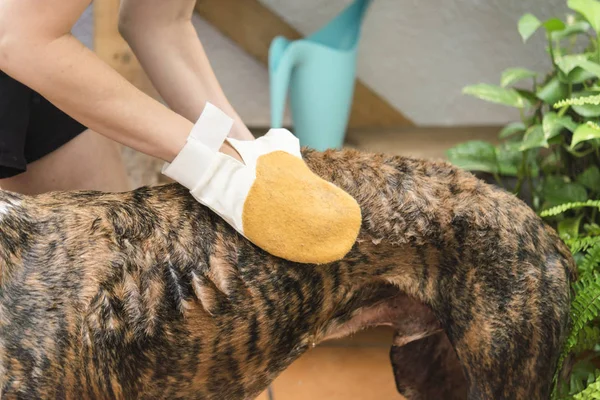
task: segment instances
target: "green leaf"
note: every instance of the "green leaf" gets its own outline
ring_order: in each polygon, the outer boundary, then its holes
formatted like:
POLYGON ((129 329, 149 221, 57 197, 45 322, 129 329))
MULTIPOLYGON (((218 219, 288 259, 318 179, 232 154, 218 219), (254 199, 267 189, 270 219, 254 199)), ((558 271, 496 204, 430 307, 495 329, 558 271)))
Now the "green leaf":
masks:
MULTIPOLYGON (((562 203, 549 209, 546 209, 540 212, 540 216, 544 217, 555 216, 565 212, 566 211, 574 209, 579 209, 585 207, 594 207, 600 209, 600 200, 593 200, 589 200, 580 202, 574 202, 562 203)), ((546 179, 557 179, 557 177, 550 177, 546 179)))
POLYGON ((600 65, 592 61, 585 59, 584 60, 580 60, 577 65, 590 73, 594 74, 596 77, 600 77, 600 65))
POLYGON ((596 105, 596 106, 600 105, 600 95, 597 94, 597 92, 591 92, 583 92, 574 94, 572 98, 562 100, 554 104, 553 108, 558 109, 566 106, 585 105, 596 105))
POLYGON ((590 72, 578 66, 573 69, 569 74, 559 73, 559 78, 562 82, 567 83, 571 83, 576 84, 584 82, 594 78, 596 78, 596 74, 590 72))
POLYGON ((599 117, 600 115, 600 106, 586 104, 581 106, 577 105, 578 106, 573 106, 573 110, 578 114, 583 117, 588 118, 592 118, 599 117))
POLYGON ((596 326, 585 326, 579 333, 577 340, 577 345, 573 349, 573 353, 577 354, 587 350, 593 350, 596 344, 600 342, 600 327, 596 326))
POLYGON ((559 117, 557 113, 553 112, 548 112, 544 117, 542 127, 543 125, 544 136, 546 140, 548 140, 560 134, 563 129, 566 128, 572 131, 576 129, 577 125, 574 123, 570 117, 559 117))
POLYGON ((600 76, 600 65, 590 59, 596 56, 596 54, 587 53, 575 54, 560 56, 556 57, 556 62, 559 69, 559 78, 562 82, 571 83, 580 83, 593 78, 600 76))
POLYGON ((537 97, 543 101, 548 104, 553 104, 568 97, 568 86, 560 81, 558 77, 554 77, 547 82, 543 87, 539 89, 537 93, 537 97))
POLYGON ((591 27, 590 24, 584 21, 578 21, 568 24, 564 30, 552 32, 552 39, 556 41, 575 35, 585 33, 590 30, 591 27))
POLYGON ((523 108, 527 105, 527 101, 513 89, 509 89, 487 84, 477 84, 475 85, 468 86, 463 89, 463 93, 491 102, 505 105, 518 108, 523 108))
POLYGON ((447 156, 451 163, 460 168, 472 171, 480 171, 492 173, 498 173, 498 167, 495 146, 490 143, 482 141, 471 141, 462 143, 446 151, 447 156))
POLYGON ((540 125, 536 125, 529 128, 526 132, 520 147, 521 152, 522 151, 534 148, 544 147, 547 148, 549 147, 547 140, 544 133, 543 127, 540 125))
POLYGON ((573 394, 572 400, 583 400, 600 399, 600 381, 591 381, 593 382, 588 382, 588 386, 584 388, 585 387, 577 388, 580 390, 576 390, 573 394))
POLYGON ((600 33, 600 3, 595 0, 568 0, 568 7, 573 10, 579 12, 591 25, 594 30, 598 33, 600 33))
POLYGON ((501 87, 506 87, 525 79, 537 77, 537 73, 533 71, 523 68, 511 68, 504 71, 502 75, 501 82, 501 87))
POLYGON ((579 236, 579 229, 581 221, 583 217, 583 214, 575 218, 568 218, 560 221, 557 227, 558 232, 561 239, 565 240, 575 238, 579 236))
POLYGON ((590 98, 590 102, 584 101, 586 100, 576 102, 572 107, 575 112, 582 116, 586 118, 594 118, 600 116, 600 97, 597 92, 582 92, 575 95, 580 99, 590 98))
POLYGON ((583 260, 577 267, 582 271, 592 271, 597 267, 600 262, 600 244, 596 244, 590 248, 585 256, 583 260))
POLYGON ((573 55, 568 55, 557 57, 556 62, 561 71, 568 75, 572 71, 579 66, 582 61, 587 61, 587 57, 582 54, 577 54, 573 55))
POLYGON ((528 14, 523 15, 519 21, 518 25, 518 29, 521 36, 525 43, 537 30, 542 24, 540 20, 532 14, 528 13, 528 14))
POLYGON ((532 91, 519 88, 514 88, 514 89, 520 96, 526 100, 526 104, 531 105, 535 104, 539 102, 539 100, 534 92, 532 91))
POLYGON ((566 27, 565 23, 561 20, 557 18, 551 18, 543 23, 543 25, 547 32, 550 33, 564 30, 566 27))
MULTIPOLYGON (((599 236, 600 234, 600 225, 596 224, 597 223, 592 223, 590 224, 584 224, 584 228, 589 235, 599 236)), ((600 237, 599 237, 594 238, 600 242, 600 237)))
POLYGON ((563 138, 559 135, 548 140, 548 144, 551 146, 555 145, 559 145, 563 142, 563 138))
POLYGON ((587 192, 584 186, 578 183, 566 181, 561 177, 555 176, 548 176, 544 181, 542 187, 542 194, 545 201, 543 209, 561 205, 565 203, 580 202, 585 202, 587 198, 587 192))
POLYGON ((573 119, 569 116, 563 116, 560 120, 564 127, 570 131, 573 132, 577 129, 578 125, 577 123, 573 121, 573 119))
POLYGON ((576 254, 580 252, 584 251, 600 242, 600 237, 585 236, 580 238, 567 240, 565 243, 569 248, 572 254, 576 254))
MULTIPOLYGON (((523 157, 523 152, 520 151, 520 143, 514 142, 505 142, 496 147, 496 154, 499 172, 503 176, 512 176, 514 177, 518 176, 520 171, 523 157)), ((537 163, 536 152, 531 151, 528 155, 528 160, 526 160, 526 164, 532 177, 537 177, 539 174, 539 167, 537 163)))
POLYGON ((598 127, 588 123, 579 126, 574 133, 571 143, 571 150, 579 143, 595 139, 600 139, 600 130, 598 127))
POLYGON ((526 130, 526 126, 521 122, 514 122, 507 125, 501 130, 499 134, 499 138, 506 138, 520 132, 522 132, 526 130))
POLYGON ((559 122, 560 118, 556 112, 550 112, 543 116, 543 121, 542 125, 545 139, 548 139, 553 137, 560 133, 564 126, 559 122))
POLYGON ((573 286, 576 292, 575 297, 572 301, 571 308, 572 329, 565 345, 567 349, 574 347, 579 331, 590 321, 596 318, 600 309, 600 296, 598 296, 600 289, 600 275, 593 273, 586 276, 582 276, 573 286))
POLYGON ((577 177, 577 181, 589 189, 596 192, 600 192, 600 168, 595 165, 588 168, 582 173, 577 177))

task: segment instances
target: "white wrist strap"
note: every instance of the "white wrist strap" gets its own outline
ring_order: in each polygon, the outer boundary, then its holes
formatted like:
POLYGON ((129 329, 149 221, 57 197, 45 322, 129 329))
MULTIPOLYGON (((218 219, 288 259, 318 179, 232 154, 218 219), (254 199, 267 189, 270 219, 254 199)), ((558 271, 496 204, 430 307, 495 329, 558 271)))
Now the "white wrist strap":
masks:
POLYGON ((207 103, 203 111, 187 139, 186 143, 180 152, 171 163, 167 163, 163 166, 162 173, 178 182, 189 189, 193 189, 202 180, 204 173, 208 171, 215 157, 230 131, 234 121, 222 111, 211 103, 207 103), (199 175, 198 171, 204 172, 199 175))
POLYGON ((277 151, 283 151, 302 159, 299 140, 290 132, 284 129, 273 129, 258 139, 250 141, 244 141, 226 138, 232 126, 233 120, 212 104, 208 103, 191 132, 184 147, 171 163, 164 166, 162 172, 187 188, 195 199, 215 212, 243 235, 243 211, 247 196, 256 179, 257 159, 263 155, 277 151), (240 154, 243 162, 218 151, 225 140, 240 154))

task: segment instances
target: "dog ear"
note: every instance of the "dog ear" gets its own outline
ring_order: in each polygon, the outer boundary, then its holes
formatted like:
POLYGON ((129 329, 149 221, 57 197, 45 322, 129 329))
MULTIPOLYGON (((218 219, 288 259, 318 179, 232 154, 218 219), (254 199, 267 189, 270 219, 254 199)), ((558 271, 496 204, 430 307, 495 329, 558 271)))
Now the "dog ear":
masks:
POLYGON ((402 346, 392 346, 390 354, 391 361, 398 391, 408 400, 426 400, 431 399, 462 400, 467 399, 467 382, 455 352, 445 333, 441 332, 422 339, 408 343, 402 346))

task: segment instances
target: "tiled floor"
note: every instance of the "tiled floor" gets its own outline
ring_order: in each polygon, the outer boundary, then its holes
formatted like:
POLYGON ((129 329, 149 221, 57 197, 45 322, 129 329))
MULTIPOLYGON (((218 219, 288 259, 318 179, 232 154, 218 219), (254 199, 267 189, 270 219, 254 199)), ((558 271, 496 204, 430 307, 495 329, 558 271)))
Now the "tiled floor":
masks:
POLYGON ((389 353, 392 336, 392 331, 386 328, 379 328, 361 332, 353 337, 325 343, 309 351, 295 362, 276 379, 271 386, 270 391, 262 394, 257 400, 318 400, 322 399, 333 400, 385 400, 390 399, 401 400, 402 396, 397 393, 389 359, 389 353))
MULTIPOLYGON (((389 357, 392 333, 386 330, 386 335, 380 335, 370 342, 359 337, 354 340, 349 340, 324 344, 308 352, 283 373, 272 385, 272 400, 296 400, 317 399, 340 400, 367 400, 402 399, 396 390, 389 357)), ((376 336, 367 331, 362 337, 376 336)))

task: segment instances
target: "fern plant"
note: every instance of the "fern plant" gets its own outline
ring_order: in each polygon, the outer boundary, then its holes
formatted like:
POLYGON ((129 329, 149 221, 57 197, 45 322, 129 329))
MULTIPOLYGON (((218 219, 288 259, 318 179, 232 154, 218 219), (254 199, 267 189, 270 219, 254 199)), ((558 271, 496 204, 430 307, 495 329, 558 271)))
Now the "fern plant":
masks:
MULTIPOLYGON (((572 398, 581 399, 598 399, 600 395, 600 381, 598 381, 598 374, 591 374, 591 370, 596 368, 600 356, 598 352, 600 344, 600 325, 598 319, 600 312, 600 236, 592 236, 588 234, 584 237, 571 239, 570 248, 577 261, 579 280, 572 285, 575 293, 571 306, 571 330, 559 359, 555 381, 554 399, 572 398), (558 377, 564 362, 570 356, 575 357, 576 362, 566 381, 559 381, 558 377), (576 370, 587 372, 587 375, 574 373, 576 370)), ((566 209, 577 209, 576 205, 572 205, 566 209)))
POLYGON ((465 87, 464 93, 478 98, 518 109, 521 120, 509 124, 499 132, 500 145, 480 141, 466 142, 448 150, 447 156, 455 165, 469 170, 489 173, 499 184, 524 199, 543 217, 554 226, 573 254, 579 270, 579 280, 574 283, 574 296, 571 309, 572 327, 561 356, 555 377, 552 399, 600 399, 600 330, 600 0, 568 0, 567 5, 573 11, 563 19, 553 18, 542 22, 532 14, 526 14, 519 20, 518 29, 524 42, 539 31, 543 31, 552 69, 544 74, 523 68, 510 68, 503 73, 499 85, 478 84, 465 87), (564 360, 569 360, 568 368, 562 370, 564 360))
MULTIPOLYGON (((587 375, 587 379, 585 379, 586 385, 577 386, 582 390, 578 390, 578 392, 569 398, 576 400, 600 399, 600 371, 596 370, 596 373, 590 373, 587 375)), ((574 383, 575 387, 583 380, 579 379, 577 384, 574 383)))

